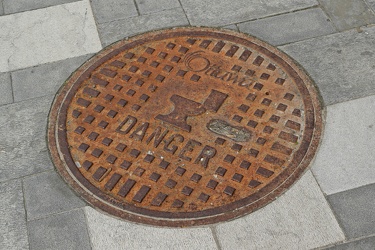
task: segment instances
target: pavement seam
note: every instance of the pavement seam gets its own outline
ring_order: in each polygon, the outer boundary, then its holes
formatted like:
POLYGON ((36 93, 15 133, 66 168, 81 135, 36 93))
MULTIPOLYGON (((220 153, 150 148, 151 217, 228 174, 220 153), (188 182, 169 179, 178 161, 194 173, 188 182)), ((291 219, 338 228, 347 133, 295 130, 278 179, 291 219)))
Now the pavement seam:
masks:
POLYGON ((89 224, 87 216, 85 207, 80 208, 82 209, 84 216, 86 224, 86 230, 88 235, 90 248, 93 249, 93 247, 90 233, 89 228, 89 224))
POLYGON ((375 10, 373 10, 368 1, 369 0, 364 0, 364 2, 368 9, 375 15, 375 10))
POLYGON ((375 234, 372 234, 370 235, 359 237, 352 239, 348 240, 344 240, 339 242, 327 245, 312 249, 315 250, 321 250, 329 248, 334 246, 338 246, 342 244, 350 243, 358 241, 365 239, 370 238, 375 236, 375 234))
POLYGON ((48 169, 50 170, 45 170, 41 172, 33 173, 28 175, 22 176, 15 178, 13 178, 5 180, 0 181, 0 185, 1 184, 11 181, 19 180, 19 179, 23 180, 24 178, 28 178, 33 176, 36 175, 44 173, 51 171, 53 171, 57 172, 53 169, 48 169))
MULTIPOLYGON (((344 236, 344 241, 348 239, 348 237, 343 227, 338 219, 338 218, 334 210, 329 202, 327 198, 329 196, 325 194, 320 185, 317 179, 312 170, 309 172, 311 172, 314 179, 324 197, 325 201, 333 215, 336 221, 344 236)), ((343 241, 338 241, 334 243, 331 244, 337 244, 343 241)))
POLYGON ((34 218, 27 221, 29 222, 45 219, 49 217, 59 215, 70 212, 79 210, 85 207, 86 206, 88 206, 86 203, 84 207, 72 208, 74 209, 72 209, 59 212, 56 212, 43 215, 39 217, 34 218))
POLYGON ((234 25, 232 24, 236 25, 244 23, 253 21, 260 20, 273 17, 284 15, 306 10, 319 8, 319 5, 314 5, 312 6, 311 6, 299 9, 287 11, 285 12, 273 14, 268 15, 257 18, 250 19, 238 22, 230 23, 222 25, 220 26, 225 26, 234 25))
POLYGON ((191 26, 191 23, 184 8, 182 3, 181 0, 178 0, 179 3, 181 7, 188 22, 189 26, 191 26))
POLYGON ((30 239, 29 231, 27 215, 26 201, 25 196, 25 192, 23 179, 19 180, 21 181, 21 189, 22 193, 23 203, 25 214, 25 219, 24 217, 25 221, 26 231, 27 240, 29 248, 30 248, 30 242, 29 237, 30 239))
POLYGON ((216 246, 218 250, 222 250, 222 247, 220 243, 219 238, 217 235, 216 226, 209 226, 210 229, 213 236, 214 240, 216 244, 216 246))
MULTIPOLYGON (((94 20, 95 26, 99 40, 101 47, 102 50, 103 48, 103 43, 102 43, 98 27, 98 24, 93 10, 92 5, 90 0, 87 0, 89 6, 91 10, 92 15, 94 20)), ((87 55, 86 53, 85 55, 81 55, 83 56, 87 55)), ((77 58, 75 57, 70 57, 73 58, 77 58)), ((87 53, 90 54, 92 53, 87 53)), ((69 59, 71 58, 66 58, 69 59)), ((94 54, 96 54, 95 52, 94 54)), ((66 60, 65 58, 64 60, 66 60)))
POLYGON ((319 3, 318 7, 319 6, 329 19, 333 26, 336 30, 337 32, 341 32, 340 31, 336 25, 333 21, 328 11, 325 7, 324 4, 321 3, 321 0, 317 0, 318 4, 319 3))
POLYGON ((141 16, 138 5, 137 6, 136 0, 133 0, 133 2, 135 6, 138 16, 141 16))

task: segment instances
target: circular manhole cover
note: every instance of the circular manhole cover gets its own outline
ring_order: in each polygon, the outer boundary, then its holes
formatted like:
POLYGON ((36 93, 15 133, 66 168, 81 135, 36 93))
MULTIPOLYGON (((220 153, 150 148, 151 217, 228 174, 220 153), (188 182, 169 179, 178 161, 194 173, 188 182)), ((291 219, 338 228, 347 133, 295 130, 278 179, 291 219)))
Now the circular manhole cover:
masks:
POLYGON ((184 226, 213 223, 233 218, 252 211, 272 201, 295 181, 307 167, 316 150, 322 129, 322 109, 316 89, 307 75, 287 56, 273 47, 252 37, 234 32, 204 28, 178 28, 148 33, 109 46, 84 64, 69 78, 56 97, 50 114, 48 141, 53 161, 62 177, 89 203, 113 215, 130 220, 157 225, 184 226))

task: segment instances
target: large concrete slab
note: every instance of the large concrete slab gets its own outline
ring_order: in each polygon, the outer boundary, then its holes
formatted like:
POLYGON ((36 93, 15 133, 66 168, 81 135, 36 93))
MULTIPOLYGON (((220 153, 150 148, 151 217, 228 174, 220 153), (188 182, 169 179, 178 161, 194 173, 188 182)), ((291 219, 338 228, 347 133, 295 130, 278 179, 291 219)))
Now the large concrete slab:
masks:
POLYGON ((30 247, 31 250, 63 250, 72 249, 87 250, 91 249, 84 213, 82 210, 74 210, 69 212, 58 214, 38 220, 30 221, 28 224, 30 247))
POLYGON ((85 211, 87 218, 89 232, 93 250, 111 249, 111 250, 134 249, 182 249, 217 249, 211 230, 207 227, 203 228, 177 229, 167 228, 160 228, 136 224, 113 218, 86 206, 85 211))
POLYGON ((310 249, 330 244, 344 240, 344 235, 339 226, 315 180, 309 170, 292 188, 275 201, 269 204, 265 207, 249 215, 233 221, 226 223, 219 224, 216 229, 219 241, 223 249, 268 249, 296 249, 300 250, 305 249, 310 249))
POLYGON ((366 238, 365 238, 337 245, 325 248, 323 249, 326 250, 374 250, 375 242, 375 236, 372 237, 366 238))
POLYGON ((42 173, 24 179, 25 202, 27 210, 27 216, 28 220, 33 220, 54 213, 59 213, 81 207, 85 206, 85 202, 76 196, 68 186, 54 170, 42 173))
POLYGON ((276 16, 238 24, 239 30, 242 32, 248 33, 266 41, 274 45, 279 45, 298 41, 325 35, 330 34, 335 32, 335 28, 324 13, 320 8, 314 8, 276 16))
POLYGON ((356 238, 366 236, 375 235, 375 215, 374 211, 375 191, 375 184, 371 184, 359 188, 353 189, 328 196, 328 200, 332 208, 344 230, 344 231, 348 238, 356 238))
POLYGON ((363 28, 363 32, 359 33, 355 30, 345 32, 307 40, 279 47, 299 62, 303 66, 316 82, 322 94, 324 101, 327 105, 375 94, 375 86, 374 82, 375 76, 375 63, 374 59, 375 51, 375 26, 367 28, 363 28))
POLYGON ((135 0, 141 15, 148 14, 165 10, 170 9, 181 7, 181 6, 178 0, 135 0))
POLYGON ((148 31, 170 27, 181 26, 188 25, 189 24, 183 11, 181 8, 177 8, 173 9, 147 15, 144 15, 121 20, 115 21, 109 23, 99 24, 98 27, 101 39, 104 47, 116 41, 124 38, 130 36, 148 31))
POLYGON ((72 2, 78 1, 80 0, 47 0, 49 1, 41 0, 32 0, 34 1, 26 0, 1 0, 0 2, 3 1, 3 5, 5 14, 9 14, 26 11, 38 9, 52 6, 57 5, 59 5, 72 2))
POLYGON ((0 108, 0 133, 1 137, 0 144, 0 182, 7 180, 24 176, 44 171, 53 168, 48 154, 46 142, 46 131, 47 117, 52 99, 52 95, 44 98, 35 99, 18 103, 2 106, 0 108))
POLYGON ((92 9, 98 24, 99 23, 103 23, 135 16, 139 16, 135 5, 134 0, 108 0, 104 1, 100 0, 91 0, 92 9))
POLYGON ((312 169, 323 191, 327 194, 331 194, 347 190, 375 182, 375 156, 374 152, 375 144, 375 96, 368 97, 334 105, 327 107, 327 116, 324 137, 312 169))
POLYGON ((24 69, 12 72, 12 81, 14 96, 16 102, 28 99, 49 95, 55 94, 69 76, 84 62, 92 56, 92 54, 84 56, 66 59, 61 61, 39 65, 34 67, 24 69))
POLYGON ((217 26, 221 26, 252 20, 259 18, 288 12, 313 6, 319 3, 315 0, 288 0, 266 1, 251 0, 245 1, 230 1, 214 0, 210 1, 192 0, 181 0, 182 5, 185 10, 189 20, 192 25, 217 26))
POLYGON ((339 30, 345 30, 366 25, 368 24, 375 23, 375 15, 363 0, 319 0, 322 6, 328 14, 335 25, 339 30))
POLYGON ((0 105, 8 104, 13 102, 13 96, 12 89, 11 78, 9 73, 0 73, 0 94, 1 92, 0 101, 0 105))
POLYGON ((100 41, 96 29, 95 23, 88 0, 86 0, 47 8, 24 12, 12 15, 0 16, 0 52, 0 72, 5 72, 36 65, 60 60, 96 52, 101 49, 100 41))
POLYGON ((26 223, 25 210, 23 201, 23 197, 21 181, 17 180, 18 181, 12 181, 0 183, 0 249, 28 249, 28 243, 26 223))

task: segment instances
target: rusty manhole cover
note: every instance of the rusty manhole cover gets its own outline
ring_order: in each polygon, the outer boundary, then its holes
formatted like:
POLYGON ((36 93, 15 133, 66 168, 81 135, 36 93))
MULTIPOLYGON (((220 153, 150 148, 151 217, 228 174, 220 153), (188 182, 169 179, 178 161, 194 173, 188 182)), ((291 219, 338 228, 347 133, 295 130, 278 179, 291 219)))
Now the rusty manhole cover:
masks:
POLYGON ((121 41, 105 49, 82 66, 69 78, 56 97, 50 115, 48 137, 52 158, 60 174, 89 203, 113 215, 130 220, 157 225, 184 226, 213 223, 237 217, 261 207, 274 199, 294 182, 307 167, 316 150, 322 129, 322 109, 316 89, 309 78, 290 58, 273 47, 252 37, 234 32, 204 28, 178 28, 148 33, 121 41))

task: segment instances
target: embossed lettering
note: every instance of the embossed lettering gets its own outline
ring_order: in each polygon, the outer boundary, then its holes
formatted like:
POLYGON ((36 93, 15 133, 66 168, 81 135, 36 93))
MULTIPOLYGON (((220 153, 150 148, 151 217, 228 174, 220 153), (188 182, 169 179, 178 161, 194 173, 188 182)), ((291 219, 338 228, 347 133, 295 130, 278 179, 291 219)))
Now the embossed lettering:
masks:
POLYGON ((162 129, 159 125, 150 136, 146 139, 146 143, 149 144, 154 138, 154 147, 157 148, 164 138, 169 131, 168 129, 164 130, 163 133, 161 133, 162 129))
POLYGON ((135 117, 128 115, 125 119, 119 126, 116 130, 116 132, 123 134, 127 134, 134 126, 137 122, 137 119, 135 117))
POLYGON ((194 163, 196 164, 200 164, 204 167, 206 168, 208 164, 209 160, 215 156, 217 151, 216 150, 216 149, 207 145, 206 145, 202 150, 198 157, 197 158, 194 163))
POLYGON ((171 147, 169 147, 172 142, 175 141, 182 142, 184 141, 184 137, 182 135, 178 134, 174 134, 172 135, 171 135, 167 141, 166 141, 163 149, 167 152, 174 154, 178 148, 176 145, 171 145, 171 147))
POLYGON ((144 123, 136 129, 134 131, 129 137, 135 139, 133 140, 142 141, 144 137, 146 132, 149 125, 149 123, 147 122, 145 123, 144 123))
POLYGON ((193 160, 191 158, 185 155, 188 152, 192 152, 195 146, 200 146, 201 144, 201 143, 192 139, 190 139, 182 149, 180 153, 179 152, 179 157, 185 160, 189 161, 193 160))

